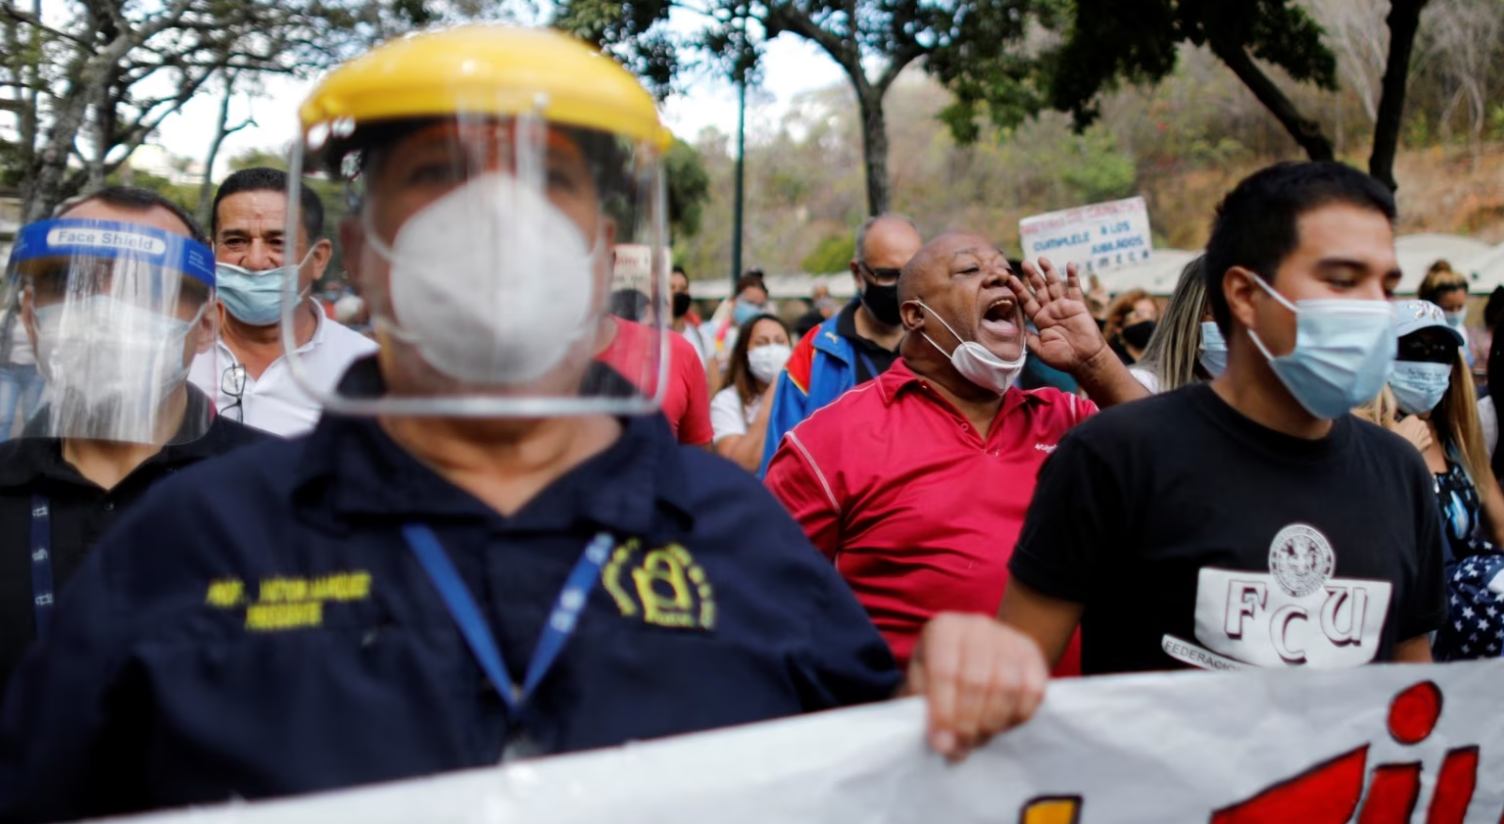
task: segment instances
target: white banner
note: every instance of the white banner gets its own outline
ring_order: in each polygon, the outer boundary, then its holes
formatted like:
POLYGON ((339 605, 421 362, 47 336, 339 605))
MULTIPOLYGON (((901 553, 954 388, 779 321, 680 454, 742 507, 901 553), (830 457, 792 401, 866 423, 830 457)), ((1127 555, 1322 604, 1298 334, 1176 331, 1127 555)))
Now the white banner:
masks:
POLYGON ((1504 811, 1504 661, 1428 666, 1379 666, 1353 670, 1159 674, 1055 682, 1037 718, 953 766, 923 746, 923 704, 908 700, 601 751, 299 799, 236 805, 137 819, 155 824, 286 824, 452 822, 707 824, 878 824, 885 822, 1112 824, 1119 822, 1183 822, 1201 824, 1327 824, 1401 822, 1498 824, 1504 811))
POLYGON ((1062 271, 1067 263, 1077 262, 1083 275, 1104 273, 1148 262, 1152 256, 1152 241, 1146 204, 1142 196, 1102 203, 1028 217, 1020 221, 1020 243, 1024 258, 1031 262, 1045 256, 1062 271))

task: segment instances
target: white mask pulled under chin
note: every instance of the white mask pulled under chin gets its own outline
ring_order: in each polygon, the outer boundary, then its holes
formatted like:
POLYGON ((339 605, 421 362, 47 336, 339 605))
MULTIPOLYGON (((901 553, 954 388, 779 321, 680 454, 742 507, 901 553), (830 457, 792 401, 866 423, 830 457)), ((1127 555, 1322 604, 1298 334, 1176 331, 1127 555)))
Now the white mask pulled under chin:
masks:
POLYGON ((1018 358, 1011 361, 1003 360, 976 341, 962 341, 945 319, 921 301, 915 301, 944 325, 959 342, 953 352, 947 353, 925 333, 921 333, 929 343, 948 358, 959 373, 977 386, 994 391, 1001 396, 1017 381, 1026 362, 1028 350, 1022 349, 1018 358))
POLYGON ((578 225, 550 202, 544 193, 521 183, 511 174, 493 172, 475 177, 407 219, 388 248, 371 226, 368 211, 365 216, 368 243, 390 263, 390 296, 397 323, 381 318, 397 338, 413 346, 431 366, 453 378, 477 385, 514 386, 534 381, 559 365, 579 341, 593 331, 594 263, 600 240, 590 249, 578 225))

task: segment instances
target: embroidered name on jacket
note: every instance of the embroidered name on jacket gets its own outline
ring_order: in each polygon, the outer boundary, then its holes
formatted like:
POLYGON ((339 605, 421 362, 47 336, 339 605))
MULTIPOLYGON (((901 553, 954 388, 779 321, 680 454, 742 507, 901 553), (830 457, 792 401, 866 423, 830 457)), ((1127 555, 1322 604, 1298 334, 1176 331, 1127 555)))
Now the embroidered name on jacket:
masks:
POLYGON ((208 606, 225 610, 245 608, 245 629, 252 631, 277 631, 322 625, 324 604, 330 602, 347 602, 365 600, 370 597, 371 575, 366 571, 351 571, 310 578, 277 577, 259 580, 255 601, 250 600, 245 583, 239 579, 221 579, 210 583, 204 600, 208 606))
POLYGON ((1213 652, 1242 663, 1260 667, 1308 666, 1318 668, 1356 667, 1371 662, 1378 653, 1392 592, 1390 581, 1335 578, 1336 555, 1327 537, 1310 525, 1293 524, 1278 531, 1270 547, 1268 574, 1212 568, 1200 569, 1195 614, 1197 639, 1213 652))
POLYGON ((638 539, 631 539, 615 549, 610 560, 602 570, 602 583, 610 594, 623 617, 640 617, 646 623, 673 628, 712 630, 716 619, 714 589, 704 570, 684 547, 674 544, 642 552, 638 539))

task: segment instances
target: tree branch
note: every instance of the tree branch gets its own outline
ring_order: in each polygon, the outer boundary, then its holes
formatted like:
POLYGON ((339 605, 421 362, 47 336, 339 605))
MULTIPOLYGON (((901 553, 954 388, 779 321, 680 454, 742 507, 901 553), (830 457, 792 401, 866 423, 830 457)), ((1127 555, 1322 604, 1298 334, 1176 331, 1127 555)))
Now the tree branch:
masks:
POLYGON ((1225 42, 1220 36, 1208 36, 1208 43, 1213 51, 1275 117, 1312 160, 1333 160, 1335 155, 1331 142, 1321 131, 1319 124, 1301 114, 1294 104, 1267 75, 1262 72, 1240 44, 1225 42))
POLYGON ((39 19, 24 11, 16 8, 9 2, 2 2, 0 6, 0 12, 19 22, 25 23, 55 38, 67 41, 86 48, 92 48, 93 43, 87 39, 53 28, 42 23, 39 19))

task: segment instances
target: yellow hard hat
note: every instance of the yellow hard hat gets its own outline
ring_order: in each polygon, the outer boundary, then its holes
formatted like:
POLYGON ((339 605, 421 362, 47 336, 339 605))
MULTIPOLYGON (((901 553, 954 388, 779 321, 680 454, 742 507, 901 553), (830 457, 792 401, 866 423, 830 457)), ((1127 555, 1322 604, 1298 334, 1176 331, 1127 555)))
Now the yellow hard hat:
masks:
POLYGON ((301 106, 299 114, 304 133, 317 125, 352 119, 355 125, 386 119, 433 117, 464 112, 512 116, 532 111, 553 122, 628 136, 663 150, 671 143, 671 133, 661 125, 653 99, 639 82, 614 60, 570 36, 556 31, 480 24, 403 37, 383 45, 329 73, 301 106))

